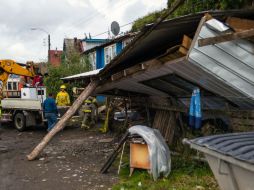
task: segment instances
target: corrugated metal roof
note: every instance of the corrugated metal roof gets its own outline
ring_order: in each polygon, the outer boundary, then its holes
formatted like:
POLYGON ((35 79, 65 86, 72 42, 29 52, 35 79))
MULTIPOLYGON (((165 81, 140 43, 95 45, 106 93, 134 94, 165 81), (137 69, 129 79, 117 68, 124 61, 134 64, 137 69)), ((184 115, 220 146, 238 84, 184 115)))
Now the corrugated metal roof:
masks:
POLYGON ((95 70, 87 72, 74 75, 73 75, 66 77, 60 79, 62 80, 71 80, 83 78, 87 77, 91 77, 97 75, 101 69, 96 69, 98 70, 95 70))
MULTIPOLYGON (((221 90, 217 91, 216 88, 210 88, 209 84, 210 83, 206 83, 206 88, 209 88, 212 92, 216 92, 228 99, 236 99, 234 98, 247 99, 244 101, 249 101, 253 106, 254 98, 254 44, 249 42, 246 40, 237 40, 201 47, 198 46, 198 40, 203 38, 214 37, 220 35, 220 31, 215 31, 216 25, 210 24, 214 26, 212 31, 207 24, 203 25, 200 32, 197 40, 196 40, 194 48, 190 50, 188 59, 190 63, 195 65, 200 68, 206 73, 209 73, 206 78, 211 75, 217 79, 218 83, 213 85, 218 86, 219 83, 223 88, 221 89, 229 88, 234 89, 235 93, 230 94, 226 94, 221 90)), ((205 83, 207 79, 203 78, 202 79, 205 83)), ((243 104, 238 101, 240 106, 243 106, 243 104)), ((222 23, 219 24, 223 25, 222 23)))
MULTIPOLYGON (((184 16, 172 19, 165 21, 159 25, 148 35, 144 39, 140 40, 134 40, 125 48, 123 52, 119 55, 108 65, 100 72, 101 75, 108 76, 109 74, 113 74, 125 68, 132 66, 136 64, 156 57, 165 53, 168 48, 180 44, 182 40, 183 35, 194 35, 201 18, 203 17, 205 13, 208 13, 217 19, 222 20, 229 16, 233 16, 241 18, 247 18, 254 19, 253 10, 231 10, 227 11, 210 11, 189 15, 184 16)), ((145 35, 147 29, 153 25, 149 25, 140 35, 145 35)))
POLYGON ((244 133, 235 133, 219 135, 204 137, 199 138, 192 140, 190 140, 190 142, 209 149, 220 153, 224 155, 228 156, 254 164, 254 132, 248 132, 244 133))
MULTIPOLYGON (((181 84, 177 84, 177 79, 169 81, 168 79, 169 84, 175 85, 179 88, 183 90, 188 89, 190 96, 191 94, 190 89, 194 87, 199 87, 213 93, 218 96, 215 98, 207 98, 203 97, 204 103, 204 107, 213 108, 218 108, 217 104, 218 105, 223 105, 222 99, 218 97, 222 94, 234 104, 246 109, 254 107, 254 102, 249 100, 246 97, 245 99, 243 94, 229 86, 223 84, 215 77, 196 66, 189 63, 184 59, 186 58, 182 58, 177 61, 173 61, 169 62, 150 70, 145 71, 129 78, 124 78, 120 80, 111 82, 110 83, 102 84, 95 92, 100 93, 114 89, 118 89, 140 93, 145 94, 152 96, 156 96, 167 97, 174 95, 172 91, 170 94, 170 89, 166 90, 160 85, 164 85, 157 83, 157 87, 153 85, 147 85, 145 81, 153 80, 155 81, 158 79, 170 77, 173 75, 177 75, 181 77, 185 81, 181 81, 181 84)), ((181 95, 179 90, 176 96, 181 95)))
POLYGON ((247 98, 243 93, 222 82, 217 78, 210 73, 202 69, 195 65, 191 64, 186 61, 181 61, 183 62, 177 62, 170 64, 165 65, 172 70, 170 71, 176 73, 180 76, 185 79, 197 84, 203 88, 217 95, 224 97, 229 100, 236 105, 237 105, 241 108, 246 108, 246 109, 254 107, 254 101, 251 101, 253 100, 247 98))
MULTIPOLYGON (((150 95, 167 97, 170 95, 164 91, 153 88, 141 83, 144 81, 154 79, 158 77, 175 73, 187 81, 199 86, 206 90, 226 99, 230 100, 233 105, 237 105, 241 108, 254 108, 254 100, 249 96, 253 94, 252 78, 254 73, 252 73, 253 57, 250 48, 250 44, 244 40, 240 40, 242 43, 229 42, 209 47, 213 50, 207 50, 208 47, 204 47, 200 50, 196 45, 190 54, 189 61, 183 58, 179 60, 170 61, 149 71, 116 81, 110 82, 107 80, 102 81, 102 85, 95 92, 100 93, 116 88, 128 91, 132 91, 150 95), (226 73, 227 69, 235 70, 229 74, 226 73), (214 69, 211 64, 219 65, 214 69), (223 60, 219 60, 219 55, 223 56, 223 60), (233 60, 232 67, 227 59, 231 61, 233 60), (201 60, 197 54, 203 56, 201 60), (225 80, 222 75, 227 75, 225 80), (241 65, 245 68, 241 71, 241 65), (208 55, 212 52, 217 52, 210 55, 208 55), (229 77, 232 74, 235 78, 229 77), (240 86, 245 82, 243 87, 240 86), (224 67, 220 65, 225 64, 224 67), (104 81, 107 81, 104 85, 104 81)), ((145 38, 137 43, 133 46, 129 46, 107 66, 99 72, 98 77, 104 79, 108 79, 111 75, 137 64, 164 54, 169 48, 180 44, 184 34, 189 34, 193 36, 204 13, 198 13, 200 14, 190 15, 163 22, 145 38)), ((240 10, 236 11, 222 11, 208 12, 213 16, 222 20, 229 16, 234 16, 254 19, 254 12, 249 10, 240 10)), ((201 30, 201 38, 205 31, 205 35, 209 29, 201 30)), ((219 101, 216 105, 221 105, 219 101)), ((210 32, 214 35, 217 33, 210 32)))
MULTIPOLYGON (((222 20, 229 16, 235 16, 241 18, 250 18, 254 19, 254 15, 252 10, 232 10, 228 11, 211 11, 203 12, 191 15, 188 15, 168 20, 162 23, 144 39, 138 43, 133 46, 131 45, 136 42, 135 38, 122 52, 111 61, 111 63, 106 65, 105 68, 100 71, 100 77, 104 78, 118 72, 123 69, 127 68, 136 64, 159 56, 166 52, 168 48, 172 47, 181 43, 183 35, 189 34, 194 35, 201 18, 207 13, 211 14, 215 18, 222 19, 222 20)), ((153 25, 150 25, 138 35, 144 35, 147 29, 153 25)))

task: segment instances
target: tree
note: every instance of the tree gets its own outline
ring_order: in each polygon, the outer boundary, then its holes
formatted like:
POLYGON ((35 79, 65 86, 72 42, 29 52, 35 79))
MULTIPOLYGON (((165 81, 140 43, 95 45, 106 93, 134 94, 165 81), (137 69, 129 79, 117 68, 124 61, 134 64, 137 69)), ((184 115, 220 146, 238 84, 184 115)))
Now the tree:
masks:
POLYGON ((135 32, 140 30, 147 24, 153 23, 157 19, 161 16, 162 12, 163 11, 155 11, 155 12, 147 14, 147 15, 141 18, 137 19, 134 23, 132 27, 132 31, 135 32))
MULTIPOLYGON (((64 83, 61 79, 62 78, 68 76, 77 74, 89 71, 92 69, 90 62, 87 56, 85 56, 81 57, 78 53, 74 53, 68 58, 70 59, 63 59, 61 65, 58 67, 49 66, 48 72, 48 76, 44 79, 45 86, 47 87, 47 92, 49 93, 53 93, 55 96, 58 91, 59 91, 59 87, 64 83)), ((66 84, 67 88, 67 90, 71 96, 72 92, 72 87, 80 87, 80 83, 74 83, 70 84, 66 84)))
MULTIPOLYGON (((173 14, 170 18, 172 18, 203 11, 209 10, 213 10, 220 9, 218 10, 238 9, 253 6, 254 1, 252 0, 186 0, 184 4, 179 7, 173 14)), ((140 30, 147 24, 149 24, 155 22, 162 14, 166 9, 163 9, 163 10, 150 13, 143 17, 136 20, 133 25, 131 31, 135 32, 140 30)), ((167 6, 169 6, 167 8, 171 7, 172 4, 176 2, 176 0, 168 0, 167 6)))

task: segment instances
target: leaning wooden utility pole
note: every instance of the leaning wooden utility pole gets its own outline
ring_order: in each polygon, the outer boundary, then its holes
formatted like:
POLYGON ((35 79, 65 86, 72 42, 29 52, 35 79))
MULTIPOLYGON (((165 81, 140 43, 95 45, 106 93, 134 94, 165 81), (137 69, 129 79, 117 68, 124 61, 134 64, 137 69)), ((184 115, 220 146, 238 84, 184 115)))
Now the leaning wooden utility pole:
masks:
POLYGON ((27 159, 30 160, 30 161, 35 159, 46 146, 49 142, 54 136, 54 135, 60 131, 64 128, 67 121, 72 117, 82 104, 83 103, 85 99, 87 99, 96 88, 98 85, 98 81, 92 81, 84 90, 81 94, 75 101, 73 104, 58 122, 55 126, 43 139, 33 150, 28 156, 27 154, 27 159))

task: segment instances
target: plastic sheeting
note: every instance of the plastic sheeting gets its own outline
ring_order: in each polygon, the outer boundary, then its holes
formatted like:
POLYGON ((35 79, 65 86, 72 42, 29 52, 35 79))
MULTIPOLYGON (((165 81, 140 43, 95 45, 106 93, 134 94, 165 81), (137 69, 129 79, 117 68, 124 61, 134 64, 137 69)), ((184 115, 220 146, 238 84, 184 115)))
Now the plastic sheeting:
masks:
POLYGON ((189 124, 192 129, 199 129, 201 126, 202 119, 201 106, 200 94, 200 90, 197 88, 198 89, 194 89, 194 91, 193 91, 190 103, 189 118, 189 124))
POLYGON ((151 170, 153 177, 154 180, 157 180, 161 175, 167 177, 169 174, 171 170, 171 161, 170 152, 168 147, 164 139, 160 133, 157 129, 153 129, 145 126, 139 125, 137 125, 130 128, 129 129, 129 133, 133 135, 136 134, 142 137, 146 142, 148 146, 149 155, 151 166, 151 170))

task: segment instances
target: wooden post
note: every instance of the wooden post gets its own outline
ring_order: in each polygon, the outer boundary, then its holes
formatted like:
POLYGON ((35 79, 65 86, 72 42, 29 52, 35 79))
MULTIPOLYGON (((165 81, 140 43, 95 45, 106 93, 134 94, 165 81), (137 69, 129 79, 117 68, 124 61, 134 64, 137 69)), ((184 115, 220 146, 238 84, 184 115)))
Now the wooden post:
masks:
POLYGON ((64 128, 67 121, 72 117, 82 104, 83 103, 85 99, 87 99, 90 95, 96 88, 98 85, 98 81, 92 81, 84 90, 81 94, 75 101, 72 105, 68 110, 58 122, 55 126, 42 140, 33 150, 28 156, 27 154, 27 159, 30 160, 30 161, 35 159, 39 154, 46 146, 54 136, 56 134, 64 128))
POLYGON ((254 36, 254 29, 249 29, 251 30, 247 30, 239 32, 238 32, 227 34, 219 35, 221 36, 210 37, 203 39, 199 39, 198 42, 199 47, 215 44, 226 42, 239 39, 246 38, 254 36))

